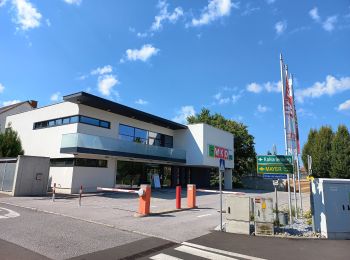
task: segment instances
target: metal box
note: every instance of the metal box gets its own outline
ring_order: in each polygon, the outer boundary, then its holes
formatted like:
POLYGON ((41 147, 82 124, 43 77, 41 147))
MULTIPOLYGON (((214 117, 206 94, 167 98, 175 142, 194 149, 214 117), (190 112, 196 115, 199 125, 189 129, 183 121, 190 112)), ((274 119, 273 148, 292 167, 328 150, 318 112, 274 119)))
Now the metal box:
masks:
POLYGON ((312 183, 312 193, 314 209, 313 216, 314 214, 314 224, 316 232, 320 232, 322 236, 331 239, 350 239, 350 179, 329 179, 321 178, 319 179, 315 179, 312 183))
POLYGON ((226 232, 232 233, 243 234, 250 234, 250 198, 248 197, 226 196, 226 232))
POLYGON ((254 199, 255 204, 254 208, 255 234, 258 235, 273 235, 274 233, 274 225, 273 204, 273 200, 270 198, 264 198, 258 197, 254 199))

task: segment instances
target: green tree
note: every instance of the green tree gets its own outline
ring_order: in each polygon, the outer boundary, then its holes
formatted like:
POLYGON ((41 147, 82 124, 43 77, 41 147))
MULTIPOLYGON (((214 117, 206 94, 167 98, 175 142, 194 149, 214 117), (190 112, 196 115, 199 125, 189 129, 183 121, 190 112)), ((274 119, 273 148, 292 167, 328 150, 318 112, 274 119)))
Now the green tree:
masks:
POLYGON ((10 127, 6 129, 4 133, 0 133, 0 157, 16 157, 19 155, 23 155, 24 153, 23 149, 22 148, 21 141, 16 131, 15 131, 10 127))
POLYGON ((302 152, 302 159, 304 166, 307 171, 308 167, 308 164, 307 155, 313 156, 314 153, 313 152, 315 144, 316 138, 316 136, 318 132, 316 129, 310 129, 308 136, 307 142, 306 143, 303 147, 302 152))
POLYGON ((322 126, 318 132, 315 137, 315 141, 312 148, 311 153, 313 163, 312 166, 313 172, 313 176, 321 178, 329 178, 331 170, 331 154, 333 136, 333 132, 330 126, 322 126))
POLYGON ((332 146, 331 151, 332 155, 331 162, 331 169, 330 176, 333 178, 345 178, 350 179, 350 136, 347 127, 343 125, 339 125, 337 130, 332 141, 332 146))
POLYGON ((249 133, 247 128, 244 124, 233 121, 225 118, 220 114, 216 113, 211 115, 209 109, 203 108, 200 113, 193 116, 188 117, 187 120, 189 124, 201 123, 205 123, 231 133, 234 135, 234 169, 233 171, 234 177, 240 178, 243 174, 252 173, 256 173, 256 154, 254 144, 254 137, 249 133))

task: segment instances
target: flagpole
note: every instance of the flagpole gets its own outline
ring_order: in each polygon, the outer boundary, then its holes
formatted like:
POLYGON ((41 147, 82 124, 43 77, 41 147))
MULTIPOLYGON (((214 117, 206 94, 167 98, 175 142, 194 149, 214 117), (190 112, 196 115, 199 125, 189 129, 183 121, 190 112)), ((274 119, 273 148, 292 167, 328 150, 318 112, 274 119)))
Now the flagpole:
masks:
MULTIPOLYGON (((296 134, 296 142, 297 148, 296 146, 297 166, 297 175, 299 194, 300 208, 301 216, 303 216, 303 207, 301 190, 300 177, 299 157, 299 146, 298 142, 299 142, 297 135, 296 134)), ((292 81, 291 88, 291 92, 293 100, 293 107, 294 111, 295 121, 297 124, 297 116, 295 107, 294 92, 294 78, 292 73, 291 75, 292 81)), ((298 125, 296 124, 295 123, 296 133, 297 134, 298 128, 297 130, 298 125)))
MULTIPOLYGON (((281 52, 280 55, 280 67, 281 73, 282 91, 282 100, 283 112, 284 126, 285 144, 285 154, 288 155, 287 138, 286 125, 285 108, 284 99, 285 83, 286 85, 284 74, 285 74, 284 69, 282 54, 281 52)), ((290 176, 291 175, 287 174, 288 196, 288 198, 289 214, 290 223, 291 225, 293 221, 292 218, 291 202, 290 183, 290 176)))

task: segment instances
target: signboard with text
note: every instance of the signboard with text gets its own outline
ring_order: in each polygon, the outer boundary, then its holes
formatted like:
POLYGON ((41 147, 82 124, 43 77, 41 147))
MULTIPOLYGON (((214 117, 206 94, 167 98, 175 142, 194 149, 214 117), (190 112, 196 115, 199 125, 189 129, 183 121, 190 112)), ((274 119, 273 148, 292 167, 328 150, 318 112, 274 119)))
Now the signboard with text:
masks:
POLYGON ((258 156, 257 157, 257 173, 259 174, 263 174, 264 178, 277 179, 280 174, 280 179, 285 179, 287 174, 293 174, 294 169, 293 164, 293 158, 292 156, 280 155, 260 155, 258 156))
POLYGON ((217 146, 209 144, 208 147, 208 156, 210 157, 222 159, 227 160, 233 160, 233 152, 232 150, 217 146))

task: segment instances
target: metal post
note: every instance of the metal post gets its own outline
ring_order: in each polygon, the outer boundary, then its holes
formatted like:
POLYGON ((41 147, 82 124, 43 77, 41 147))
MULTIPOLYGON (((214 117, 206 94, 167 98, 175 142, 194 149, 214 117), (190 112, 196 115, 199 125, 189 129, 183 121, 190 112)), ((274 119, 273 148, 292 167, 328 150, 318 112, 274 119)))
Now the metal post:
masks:
POLYGON ((299 157, 297 157, 297 176, 298 180, 299 196, 300 205, 301 219, 303 216, 303 210, 302 195, 301 189, 300 178, 300 174, 299 161, 299 157))
POLYGON ((294 201, 295 217, 297 220, 298 218, 297 202, 296 189, 296 181, 295 174, 294 172, 292 176, 293 178, 293 189, 294 201))
POLYGON ((223 231, 222 216, 222 171, 219 170, 219 183, 220 199, 220 231, 223 231))
POLYGON ((291 201, 290 185, 290 174, 287 174, 287 178, 288 192, 288 198, 289 210, 289 214, 290 224, 292 224, 293 223, 291 205, 292 204, 291 201))
POLYGON ((82 185, 80 186, 79 197, 79 206, 81 206, 81 202, 83 189, 82 185))
POLYGON ((55 199, 55 195, 56 183, 54 183, 52 196, 52 200, 54 203, 55 199))

